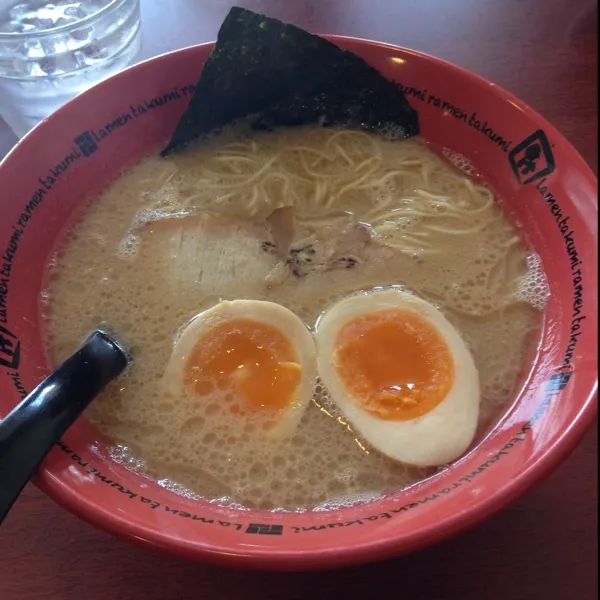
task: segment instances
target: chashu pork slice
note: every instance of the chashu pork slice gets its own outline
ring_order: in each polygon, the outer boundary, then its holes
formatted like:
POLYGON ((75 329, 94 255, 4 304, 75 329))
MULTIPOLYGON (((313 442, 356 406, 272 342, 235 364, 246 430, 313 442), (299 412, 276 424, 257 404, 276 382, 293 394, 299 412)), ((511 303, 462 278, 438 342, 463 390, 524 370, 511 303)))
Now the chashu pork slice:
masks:
POLYGON ((271 236, 265 222, 238 219, 208 214, 199 214, 182 218, 170 218, 149 222, 139 230, 142 253, 155 252, 157 257, 150 257, 158 268, 163 268, 172 293, 194 290, 203 295, 215 294, 226 297, 243 290, 246 297, 262 295, 267 286, 266 277, 279 261, 277 257, 264 251, 260 243, 271 236))
POLYGON ((223 298, 271 298, 273 294, 296 299, 318 297, 327 293, 330 289, 354 291, 357 283, 352 271, 369 271, 374 276, 381 274, 383 279, 390 250, 373 239, 368 228, 347 218, 334 217, 317 227, 295 222, 287 208, 276 210, 268 220, 241 219, 205 213, 151 221, 140 229, 141 246, 140 250, 168 282, 170 293, 193 292, 203 296, 217 296, 223 298))

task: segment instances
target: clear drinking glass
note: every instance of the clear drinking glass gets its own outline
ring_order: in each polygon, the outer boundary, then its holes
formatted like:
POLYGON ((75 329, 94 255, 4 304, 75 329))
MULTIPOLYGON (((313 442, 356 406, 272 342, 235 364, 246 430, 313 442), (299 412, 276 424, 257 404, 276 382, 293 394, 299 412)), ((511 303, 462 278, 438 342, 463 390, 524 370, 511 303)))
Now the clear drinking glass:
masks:
POLYGON ((96 83, 138 60, 141 42, 139 0, 0 0, 0 113, 19 138, 38 122, 68 100, 96 83))

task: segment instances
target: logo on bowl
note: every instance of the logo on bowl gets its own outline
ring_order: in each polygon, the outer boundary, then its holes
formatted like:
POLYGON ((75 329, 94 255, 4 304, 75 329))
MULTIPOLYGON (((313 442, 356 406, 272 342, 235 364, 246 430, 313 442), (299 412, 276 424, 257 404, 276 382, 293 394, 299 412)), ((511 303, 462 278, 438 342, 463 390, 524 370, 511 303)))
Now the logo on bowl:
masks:
POLYGON ((552 173, 555 169, 555 161, 550 144, 545 134, 542 130, 537 130, 514 148, 509 154, 508 158, 514 173, 520 184, 527 184, 535 181, 552 173))
POLYGON ((565 389, 572 375, 572 368, 563 368, 559 372, 552 375, 546 385, 546 391, 550 392, 555 391, 561 391, 565 389))
POLYGON ((89 156, 93 153, 97 151, 98 147, 91 134, 87 131, 76 137, 74 141, 77 145, 85 157, 89 156))
POLYGON ((0 366, 3 366, 9 369, 17 369, 20 361, 20 343, 14 334, 4 327, 0 325, 0 366))
POLYGON ((250 523, 244 533, 250 534, 277 535, 282 535, 283 531, 283 525, 257 524, 250 523))

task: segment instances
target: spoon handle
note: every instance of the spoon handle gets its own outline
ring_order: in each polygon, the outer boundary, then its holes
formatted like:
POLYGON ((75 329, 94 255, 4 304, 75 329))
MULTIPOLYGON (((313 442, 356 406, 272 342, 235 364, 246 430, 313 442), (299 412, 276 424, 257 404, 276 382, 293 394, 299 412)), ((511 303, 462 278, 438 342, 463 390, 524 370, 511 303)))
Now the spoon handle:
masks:
POLYGON ((46 455, 98 393, 124 370, 128 363, 128 355, 122 347, 104 332, 96 330, 78 351, 69 358, 43 381, 0 422, 0 524, 23 488, 46 455))

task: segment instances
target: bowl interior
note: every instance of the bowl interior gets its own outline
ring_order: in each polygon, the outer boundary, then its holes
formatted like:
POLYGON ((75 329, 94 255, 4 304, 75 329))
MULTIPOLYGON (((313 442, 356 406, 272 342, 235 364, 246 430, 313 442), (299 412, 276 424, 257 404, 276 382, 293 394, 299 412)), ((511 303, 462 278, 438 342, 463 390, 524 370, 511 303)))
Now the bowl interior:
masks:
MULTIPOLYGON (((597 317, 597 183, 591 171, 564 138, 540 116, 506 92, 461 69, 413 51, 360 40, 332 36, 331 40, 357 53, 385 75, 402 85, 409 101, 419 111, 423 136, 442 153, 465 158, 498 194, 509 217, 520 223, 529 243, 540 256, 551 287, 540 348, 509 413, 477 447, 438 476, 385 500, 332 512, 291 514, 234 511, 183 498, 133 473, 109 459, 93 428, 80 418, 46 459, 36 481, 54 498, 84 518, 108 530, 189 557, 264 568, 294 569, 341 565, 413 550, 449 535, 481 519, 508 503, 544 474, 572 449, 595 414, 597 317)), ((49 372, 40 336, 39 293, 47 259, 56 239, 81 202, 94 197, 127 166, 163 146, 185 108, 212 45, 206 44, 158 57, 127 70, 84 93, 39 125, 16 146, 0 167, 0 415, 4 415, 49 372)))

